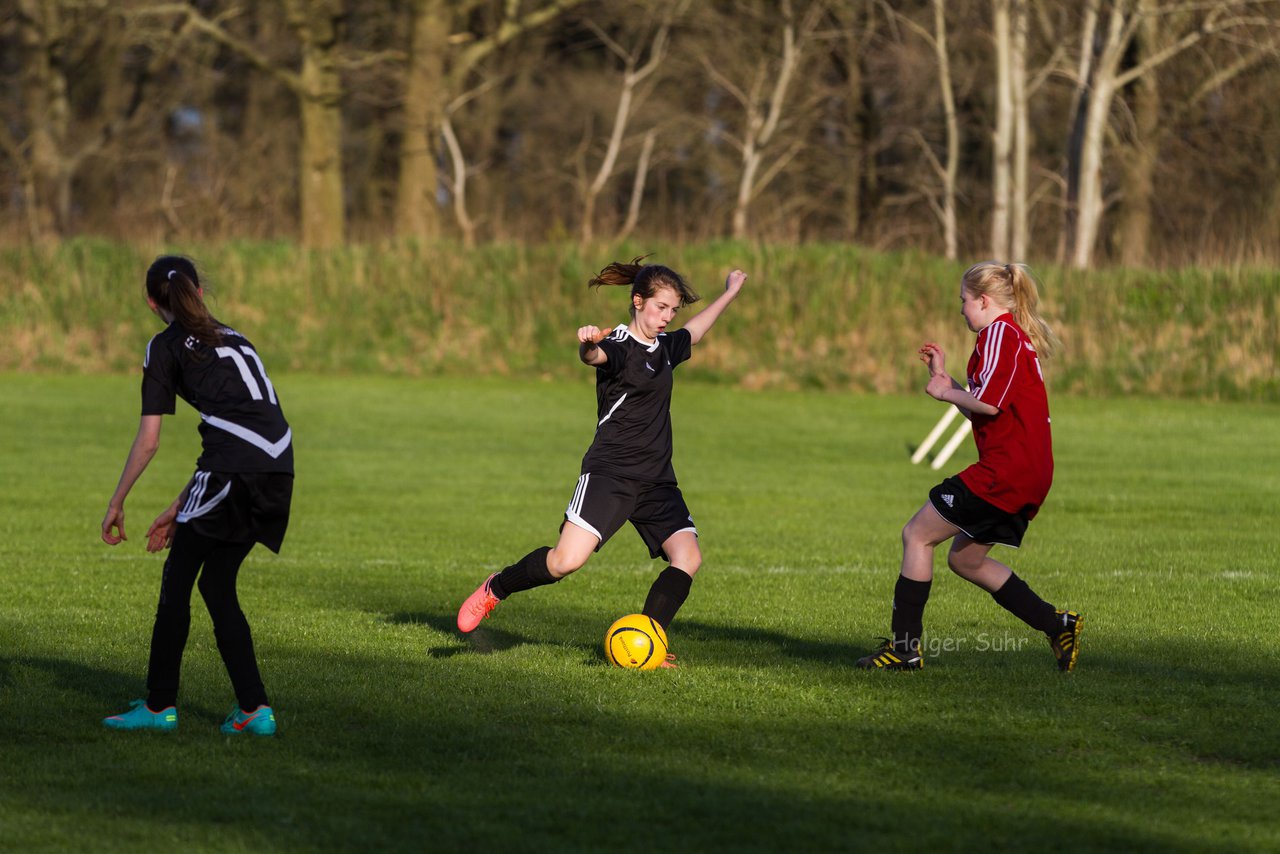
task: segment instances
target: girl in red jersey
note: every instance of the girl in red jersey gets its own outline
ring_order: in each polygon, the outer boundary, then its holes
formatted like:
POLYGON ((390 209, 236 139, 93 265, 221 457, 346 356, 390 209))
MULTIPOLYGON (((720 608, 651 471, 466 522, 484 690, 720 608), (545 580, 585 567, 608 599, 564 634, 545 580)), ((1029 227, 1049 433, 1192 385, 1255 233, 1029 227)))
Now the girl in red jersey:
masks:
POLYGON ((931 373, 925 392, 936 399, 956 406, 971 421, 979 456, 978 462, 930 490, 929 499, 903 528, 903 561, 893 600, 892 635, 881 648, 856 662, 860 668, 922 669, 922 617, 932 581, 934 547, 953 538, 947 564, 957 574, 992 594, 996 602, 1033 628, 1046 634, 1061 671, 1072 671, 1077 658, 1083 619, 1078 613, 1058 609, 1043 600, 1008 567, 987 555, 994 543, 1018 547, 1029 522, 1034 517, 1052 485, 1053 465, 1049 410, 1038 354, 1050 355, 1057 341, 1038 313, 1038 292, 1034 281, 1023 265, 986 262, 974 265, 961 277, 961 313, 978 339, 969 360, 967 388, 948 376, 944 353, 937 343, 926 343, 918 352, 931 373))

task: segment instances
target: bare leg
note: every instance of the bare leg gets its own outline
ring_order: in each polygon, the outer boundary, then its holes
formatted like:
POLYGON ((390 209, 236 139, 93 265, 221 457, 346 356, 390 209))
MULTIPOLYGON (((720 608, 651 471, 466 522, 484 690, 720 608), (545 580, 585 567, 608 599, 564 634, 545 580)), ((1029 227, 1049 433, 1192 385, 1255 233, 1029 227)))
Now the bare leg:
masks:
POLYGON ((989 557, 991 545, 979 543, 962 533, 955 537, 948 555, 948 565, 956 574, 989 592, 994 593, 1006 583, 1012 574, 1009 567, 989 557))
POLYGON ((943 519, 930 503, 926 502, 914 515, 902 530, 903 553, 901 575, 913 581, 927 582, 932 580, 934 548, 946 540, 961 533, 960 529, 943 519))
POLYGON ((663 549, 669 560, 672 567, 676 567, 690 576, 694 576, 700 567, 702 559, 697 536, 691 531, 682 531, 673 535, 664 542, 663 549))
POLYGON ((547 568, 552 577, 558 580, 581 568, 588 560, 600 541, 595 535, 571 522, 566 521, 562 528, 557 545, 548 552, 546 560, 547 568))

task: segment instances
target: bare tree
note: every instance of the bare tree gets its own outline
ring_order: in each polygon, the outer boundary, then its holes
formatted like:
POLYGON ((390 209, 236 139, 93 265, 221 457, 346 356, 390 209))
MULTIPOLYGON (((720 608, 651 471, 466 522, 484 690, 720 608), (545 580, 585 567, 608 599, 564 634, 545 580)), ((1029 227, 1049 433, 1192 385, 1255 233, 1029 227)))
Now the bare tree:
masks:
POLYGON ((309 247, 329 247, 344 242, 346 225, 342 159, 342 67, 371 60, 348 60, 341 55, 340 30, 346 12, 344 0, 284 0, 286 18, 302 52, 299 68, 290 69, 274 59, 267 47, 242 39, 225 28, 223 19, 208 19, 196 7, 185 3, 159 4, 148 8, 148 14, 181 16, 200 33, 220 43, 284 85, 298 100, 302 130, 299 154, 299 193, 302 244, 309 247))
MULTIPOLYGON (((1186 95, 1164 97, 1158 73, 1148 73, 1135 78, 1128 88, 1122 130, 1116 134, 1118 185, 1117 223, 1114 234, 1119 261, 1128 266, 1140 266, 1149 263, 1153 213, 1157 188, 1155 175, 1160 150, 1171 129, 1182 125, 1188 115, 1237 78, 1263 64, 1280 62, 1280 19, 1257 18, 1255 23, 1234 32, 1220 55, 1209 55, 1209 50, 1196 51, 1207 69, 1194 75, 1194 85, 1186 95)), ((1130 55, 1135 66, 1163 51, 1170 41, 1195 24, 1193 6, 1161 11, 1156 0, 1139 0, 1137 11, 1141 22, 1134 35, 1130 55)))
POLYGON ((996 57, 996 119, 993 137, 993 167, 991 215, 991 253, 997 259, 1009 258, 1009 247, 1014 121, 1012 50, 1011 0, 993 0, 993 40, 996 57))
MULTIPOLYGON (((596 36, 623 64, 623 73, 611 132, 603 155, 594 175, 588 180, 584 173, 581 177, 582 214, 579 238, 584 245, 593 240, 596 204, 599 196, 614 173, 637 99, 637 87, 656 71, 664 59, 670 28, 670 21, 663 21, 648 42, 648 59, 640 65, 642 48, 625 48, 589 19, 586 24, 596 36)), ((643 172, 637 172, 637 179, 642 190, 644 178, 643 172)), ((648 157, 644 155, 641 159, 646 169, 648 157)), ((652 152, 652 141, 648 141, 647 151, 652 152)), ((652 140, 653 130, 644 139, 652 140)), ((633 195, 633 203, 638 205, 639 199, 633 195)), ((585 172, 585 162, 580 171, 585 172)))
POLYGON ((19 0, 16 7, 18 36, 21 47, 22 98, 25 139, 15 138, 6 128, 0 136, 0 144, 20 172, 28 213, 28 235, 37 242, 63 236, 72 232, 73 183, 90 159, 100 155, 126 131, 144 103, 147 87, 160 67, 169 61, 184 32, 136 33, 126 23, 127 7, 115 7, 104 0, 74 3, 63 0, 19 0), (90 104, 75 105, 72 101, 73 86, 82 83, 67 76, 75 68, 92 69, 97 95, 90 104), (151 53, 131 67, 126 58, 135 45, 145 45, 151 53))
POLYGON ((741 165, 732 216, 732 234, 736 240, 747 237, 750 204, 787 166, 804 145, 801 138, 793 137, 781 145, 777 137, 785 113, 794 108, 792 87, 807 50, 813 47, 817 28, 825 12, 825 4, 817 0, 808 4, 798 19, 791 0, 782 0, 779 9, 780 53, 772 55, 762 51, 760 58, 743 69, 748 80, 740 82, 733 80, 712 61, 704 56, 704 65, 714 81, 737 102, 742 111, 741 132, 724 136, 741 153, 741 165))
POLYGON ((1071 264, 1081 270, 1091 266, 1104 209, 1103 177, 1106 137, 1117 92, 1208 37, 1257 23, 1258 19, 1243 13, 1251 2, 1220 2, 1197 4, 1197 10, 1203 10, 1179 32, 1170 34, 1161 47, 1126 69, 1122 63, 1144 21, 1163 10, 1140 0, 1088 0, 1082 33, 1073 134, 1068 173, 1068 205, 1069 213, 1067 241, 1071 264))
POLYGON ((958 254, 957 239, 956 198, 960 139, 948 46, 945 0, 932 0, 933 14, 933 30, 928 30, 904 14, 894 12, 886 1, 885 8, 930 44, 934 52, 938 69, 938 87, 944 115, 946 147, 945 160, 941 162, 918 128, 912 128, 912 135, 922 150, 941 183, 941 202, 932 191, 925 196, 943 228, 945 257, 954 261, 958 254))
POLYGON ((470 33, 450 34, 456 23, 469 17, 480 4, 480 0, 411 0, 410 45, 404 87, 405 110, 395 208, 396 230, 401 237, 426 238, 434 236, 439 228, 436 195, 439 180, 437 158, 445 107, 466 86, 468 78, 488 56, 530 31, 581 4, 585 0, 547 0, 521 15, 519 0, 504 0, 502 20, 488 33, 480 36, 470 33))

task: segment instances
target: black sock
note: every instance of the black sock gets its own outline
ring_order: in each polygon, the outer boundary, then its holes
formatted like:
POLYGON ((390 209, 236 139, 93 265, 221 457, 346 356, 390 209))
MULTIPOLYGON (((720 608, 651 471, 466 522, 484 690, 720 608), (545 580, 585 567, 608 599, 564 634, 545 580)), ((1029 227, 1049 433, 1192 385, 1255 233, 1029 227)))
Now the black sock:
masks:
POLYGON ((507 567, 490 581, 490 592, 500 600, 505 599, 510 594, 553 583, 559 580, 552 576, 546 565, 546 558, 551 549, 545 546, 534 550, 513 565, 507 567))
POLYGON ((919 648, 923 632, 922 621, 924 608, 929 597, 932 581, 915 581, 900 575, 895 585, 891 623, 894 648, 900 651, 911 651, 919 648))
POLYGON ((685 601, 691 589, 692 577, 682 570, 670 565, 662 571, 652 585, 643 608, 642 613, 656 621, 666 630, 685 601))
POLYGON ((1045 633, 1053 633, 1058 623, 1054 606, 1044 601, 1016 574, 1011 574, 1010 578, 998 590, 991 594, 996 602, 1032 628, 1045 633))

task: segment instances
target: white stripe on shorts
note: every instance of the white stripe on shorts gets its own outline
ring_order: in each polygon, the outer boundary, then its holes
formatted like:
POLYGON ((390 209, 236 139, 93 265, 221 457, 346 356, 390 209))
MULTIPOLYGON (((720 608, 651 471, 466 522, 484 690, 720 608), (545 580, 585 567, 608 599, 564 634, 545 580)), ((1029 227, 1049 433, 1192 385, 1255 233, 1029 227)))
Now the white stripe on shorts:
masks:
POLYGON ((599 540, 603 541, 603 537, 599 531, 583 519, 580 514, 585 498, 590 477, 590 473, 586 473, 580 477, 573 497, 565 511, 566 519, 570 522, 595 536, 599 540))
POLYGON ((565 513, 580 513, 586 490, 591 475, 588 473, 580 476, 573 496, 565 513))
POLYGON ((199 496, 194 487, 185 508, 177 515, 176 522, 183 523, 206 514, 216 507, 229 494, 231 487, 230 479, 221 491, 206 502, 201 502, 206 489, 209 476, 208 472, 197 474, 197 480, 200 481, 199 496))

